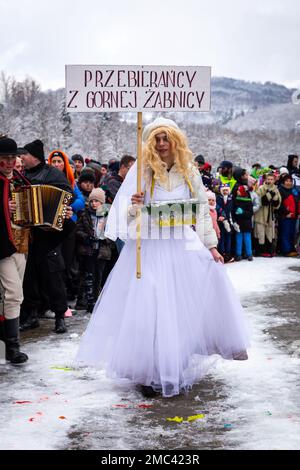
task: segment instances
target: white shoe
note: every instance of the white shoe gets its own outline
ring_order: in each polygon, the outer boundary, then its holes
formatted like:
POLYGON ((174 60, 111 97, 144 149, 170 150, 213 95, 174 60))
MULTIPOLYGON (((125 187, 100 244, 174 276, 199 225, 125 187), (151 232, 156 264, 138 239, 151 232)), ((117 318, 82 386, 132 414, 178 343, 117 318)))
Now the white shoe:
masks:
POLYGON ((50 319, 54 319, 55 317, 55 313, 53 311, 49 310, 47 310, 44 315, 45 318, 50 319))

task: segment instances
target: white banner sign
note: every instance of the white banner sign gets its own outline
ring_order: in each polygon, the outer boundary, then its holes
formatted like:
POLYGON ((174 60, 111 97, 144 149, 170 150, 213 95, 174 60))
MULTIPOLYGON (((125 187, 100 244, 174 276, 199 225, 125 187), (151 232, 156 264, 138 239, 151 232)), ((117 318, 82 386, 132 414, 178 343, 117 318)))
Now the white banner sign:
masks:
POLYGON ((66 108, 68 112, 149 112, 162 111, 166 112, 179 111, 197 112, 210 110, 210 91, 211 67, 173 66, 128 66, 66 65, 66 108))

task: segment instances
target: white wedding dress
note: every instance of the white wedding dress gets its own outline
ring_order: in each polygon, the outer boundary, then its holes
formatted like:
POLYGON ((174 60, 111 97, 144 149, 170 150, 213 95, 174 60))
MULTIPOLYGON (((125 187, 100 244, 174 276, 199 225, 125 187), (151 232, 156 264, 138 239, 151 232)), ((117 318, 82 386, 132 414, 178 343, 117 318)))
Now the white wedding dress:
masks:
MULTIPOLYGON (((196 232, 190 226, 185 226, 183 239, 175 239, 174 229, 170 229, 170 239, 144 239, 141 246, 142 274, 141 280, 136 278, 136 240, 127 240, 118 260, 108 279, 96 304, 88 326, 82 338, 76 361, 79 364, 105 369, 108 376, 114 378, 129 379, 136 384, 150 385, 167 397, 173 396, 188 388, 201 379, 218 355, 226 359, 233 359, 234 355, 246 350, 249 345, 248 334, 241 305, 223 265, 215 262, 209 250, 205 248, 196 232)), ((153 200, 188 199, 190 195, 188 186, 184 183, 170 192, 157 185, 154 189, 153 200)), ((128 197, 135 192, 135 175, 131 174, 123 191, 128 197)))

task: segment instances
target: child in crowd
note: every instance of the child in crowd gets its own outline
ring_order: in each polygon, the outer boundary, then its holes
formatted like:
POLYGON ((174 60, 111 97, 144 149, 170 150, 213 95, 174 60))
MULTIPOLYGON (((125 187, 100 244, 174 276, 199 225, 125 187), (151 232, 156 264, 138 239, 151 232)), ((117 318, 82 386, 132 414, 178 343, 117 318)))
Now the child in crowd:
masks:
POLYGON ((212 219, 213 227, 216 233, 218 239, 220 239, 220 229, 217 222, 216 200, 216 194, 211 191, 207 191, 208 202, 210 211, 210 215, 212 219))
POLYGON ((244 244, 245 254, 249 261, 253 261, 252 250, 251 234, 252 228, 253 204, 247 185, 240 185, 237 190, 237 194, 233 201, 233 205, 232 212, 233 220, 237 223, 239 227, 239 231, 236 232, 236 254, 235 261, 242 261, 242 249, 244 244))
POLYGON ((233 200, 231 192, 230 185, 225 183, 220 185, 220 193, 216 199, 216 207, 220 232, 220 236, 218 248, 219 252, 223 255, 225 263, 232 262, 234 261, 234 257, 231 254, 231 243, 233 222, 232 217, 232 208, 233 200))
POLYGON ((296 224, 300 214, 300 200, 298 192, 294 186, 293 188, 293 177, 287 173, 283 178, 279 189, 281 197, 281 204, 278 211, 279 227, 279 245, 281 254, 290 257, 298 256, 295 246, 296 230, 296 224))
POLYGON ((85 200, 86 206, 87 208, 89 204, 89 196, 92 190, 94 189, 95 185, 95 174, 94 170, 89 168, 90 169, 85 169, 82 171, 78 180, 78 186, 85 200))
POLYGON ((92 313, 95 302, 98 297, 103 273, 106 263, 111 257, 111 241, 105 238, 104 234, 106 221, 108 213, 108 209, 104 206, 105 200, 105 192, 100 188, 94 188, 89 195, 89 206, 82 212, 77 224, 76 232, 77 242, 77 250, 80 262, 81 272, 84 272, 84 291, 87 311, 92 313))

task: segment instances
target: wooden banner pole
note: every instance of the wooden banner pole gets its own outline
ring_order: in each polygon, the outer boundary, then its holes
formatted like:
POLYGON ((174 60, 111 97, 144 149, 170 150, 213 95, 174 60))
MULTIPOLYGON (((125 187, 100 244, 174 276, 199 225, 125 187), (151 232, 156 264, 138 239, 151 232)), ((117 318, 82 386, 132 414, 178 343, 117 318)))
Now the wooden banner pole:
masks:
MULTIPOLYGON (((142 192, 141 184, 142 156, 142 112, 138 112, 137 115, 137 192, 140 193, 142 192)), ((136 219, 136 236, 137 234, 136 241, 136 276, 139 280, 141 277, 141 209, 138 209, 136 219)))

